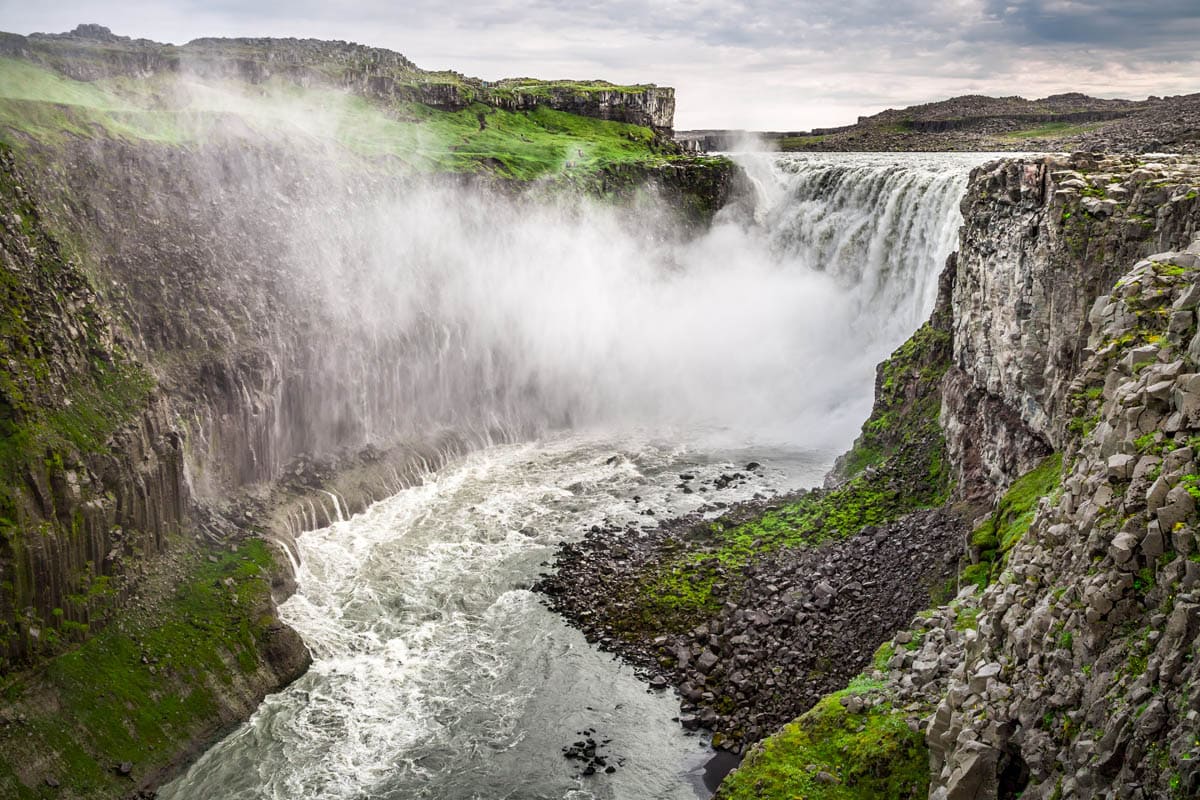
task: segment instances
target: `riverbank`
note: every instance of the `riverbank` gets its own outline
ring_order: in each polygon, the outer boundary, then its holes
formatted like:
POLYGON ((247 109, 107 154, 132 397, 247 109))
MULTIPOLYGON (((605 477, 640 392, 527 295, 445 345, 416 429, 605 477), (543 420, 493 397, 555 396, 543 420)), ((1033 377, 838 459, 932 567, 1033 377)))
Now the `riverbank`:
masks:
MULTIPOLYGON (((834 487, 739 504, 714 521, 695 517, 667 521, 634 540, 619 528, 595 529, 559 550, 555 570, 537 585, 552 606, 597 643, 642 667, 653 686, 673 685, 681 696, 681 725, 711 730, 715 747, 738 753, 794 718, 863 670, 878 647, 922 609, 954 591, 972 508, 947 506, 950 478, 939 424, 940 379, 949 356, 949 291, 953 281, 953 260, 942 278, 942 290, 932 320, 878 368, 875 406, 854 448, 836 465, 834 487)), ((720 485, 737 484, 759 465, 718 477, 720 485)), ((683 473, 679 485, 682 491, 709 490, 683 473)))

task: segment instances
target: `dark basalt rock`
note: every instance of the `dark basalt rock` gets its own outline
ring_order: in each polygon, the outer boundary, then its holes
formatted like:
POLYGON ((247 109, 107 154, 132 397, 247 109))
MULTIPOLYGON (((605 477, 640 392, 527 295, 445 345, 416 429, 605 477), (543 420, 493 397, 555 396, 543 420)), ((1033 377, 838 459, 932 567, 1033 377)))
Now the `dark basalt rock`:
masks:
MULTIPOLYGON (((766 555, 746 570, 745 589, 707 623, 682 634, 643 639, 618 626, 630 587, 656 548, 667 546, 694 520, 676 520, 634 536, 623 530, 589 532, 580 543, 560 546, 556 574, 544 577, 535 588, 546 594, 550 605, 583 631, 588 638, 641 667, 656 685, 668 681, 678 688, 683 712, 679 722, 687 729, 709 728, 720 747, 738 751, 799 715, 823 695, 840 688, 867 665, 876 648, 930 603, 930 591, 952 577, 967 527, 963 520, 945 511, 917 512, 889 525, 867 529, 855 537, 810 548, 786 550, 766 555), (625 553, 620 559, 611 555, 617 547, 625 553)), ((768 500, 737 508, 740 514, 761 513, 768 500)))

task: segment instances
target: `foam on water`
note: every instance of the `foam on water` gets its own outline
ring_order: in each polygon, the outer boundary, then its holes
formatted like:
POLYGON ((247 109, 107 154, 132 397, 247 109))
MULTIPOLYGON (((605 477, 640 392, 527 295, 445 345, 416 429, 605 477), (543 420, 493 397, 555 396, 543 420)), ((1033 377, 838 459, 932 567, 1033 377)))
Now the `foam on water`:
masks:
POLYGON ((302 536, 298 593, 281 607, 282 618, 301 633, 316 659, 308 675, 266 701, 249 723, 209 752, 181 779, 162 791, 162 798, 373 798, 568 797, 693 797, 684 775, 700 749, 671 719, 678 712, 673 696, 649 694, 631 671, 588 645, 526 589, 557 542, 593 524, 653 522, 639 511, 651 507, 661 514, 692 511, 708 498, 728 501, 817 479, 824 465, 818 459, 780 459, 751 484, 719 493, 685 495, 673 488, 675 473, 689 469, 701 480, 735 469, 735 463, 672 444, 566 436, 535 444, 503 446, 472 454, 412 488, 351 519, 302 536), (613 740, 612 752, 626 763, 614 776, 578 779, 559 750, 589 726, 613 740))

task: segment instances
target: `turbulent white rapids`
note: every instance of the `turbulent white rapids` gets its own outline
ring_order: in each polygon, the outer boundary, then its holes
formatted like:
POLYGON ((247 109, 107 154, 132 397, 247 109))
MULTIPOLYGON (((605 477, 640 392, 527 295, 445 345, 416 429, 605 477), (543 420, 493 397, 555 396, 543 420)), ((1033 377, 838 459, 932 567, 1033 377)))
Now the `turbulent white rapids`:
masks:
MULTIPOLYGON (((672 695, 649 693, 631 671, 585 643, 528 590, 557 542, 608 521, 636 531, 663 516, 818 482, 833 453, 847 444, 869 409, 873 366, 922 322, 932 308, 938 271, 953 247, 966 172, 984 156, 745 156, 758 195, 751 219, 731 209, 697 242, 655 246, 652 239, 623 234, 615 223, 534 219, 542 234, 516 219, 501 233, 469 223, 470 205, 429 209, 462 229, 434 243, 418 218, 394 226, 387 250, 403 253, 404 242, 447 259, 436 291, 418 301, 462 334, 455 347, 439 351, 481 380, 493 378, 472 359, 486 351, 523 376, 516 394, 498 385, 483 394, 513 413, 519 396, 564 430, 531 443, 497 446, 471 454, 361 515, 300 537, 299 592, 280 609, 313 650, 314 666, 303 679, 268 699, 250 720, 159 793, 163 799, 240 798, 490 798, 694 798, 704 790, 690 777, 706 755, 701 740, 680 732, 672 695), (593 727, 619 768, 612 774, 581 777, 560 751, 593 727), (712 478, 751 460, 767 465, 762 475, 739 487, 687 495, 674 488, 680 471, 712 478)), ((456 384, 436 367, 427 370, 430 397, 456 384)), ((413 299, 399 295, 390 302, 400 317, 413 299)))

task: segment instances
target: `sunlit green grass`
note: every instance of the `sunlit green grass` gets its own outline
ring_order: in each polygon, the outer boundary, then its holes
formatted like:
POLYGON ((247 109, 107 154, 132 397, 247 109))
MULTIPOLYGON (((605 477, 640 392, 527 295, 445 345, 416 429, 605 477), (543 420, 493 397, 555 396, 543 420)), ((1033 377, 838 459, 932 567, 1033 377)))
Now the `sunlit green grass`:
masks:
POLYGON ((1005 138, 1012 139, 1024 139, 1074 136, 1095 130, 1103 126, 1103 122, 1080 124, 1074 124, 1066 122, 1051 122, 1032 128, 1006 132, 1000 135, 1005 138))
MULTIPOLYGON (((89 138, 103 137, 174 144, 196 143, 221 131, 301 138, 330 146, 351 156, 390 159, 416 171, 486 172, 523 181, 573 170, 591 171, 611 164, 663 162, 653 132, 646 127, 585 117, 541 107, 517 113, 478 103, 454 113, 407 101, 383 103, 328 88, 305 88, 273 80, 260 87, 231 83, 199 83, 159 76, 148 80, 114 79, 91 82, 77 81, 30 63, 13 59, 0 59, 0 127, 42 142, 60 142, 66 137, 89 138)), ((529 82, 514 88, 545 93, 554 88, 638 90, 601 84, 565 84, 529 82)))

